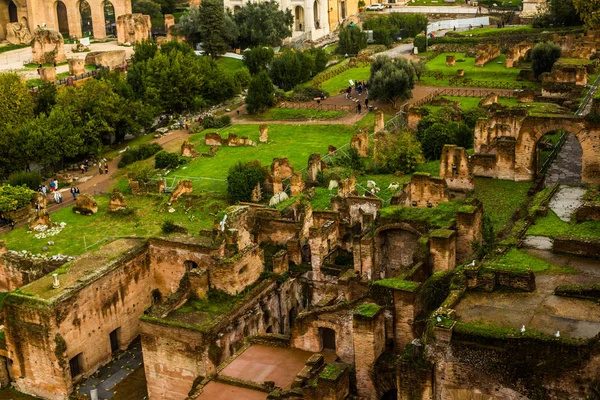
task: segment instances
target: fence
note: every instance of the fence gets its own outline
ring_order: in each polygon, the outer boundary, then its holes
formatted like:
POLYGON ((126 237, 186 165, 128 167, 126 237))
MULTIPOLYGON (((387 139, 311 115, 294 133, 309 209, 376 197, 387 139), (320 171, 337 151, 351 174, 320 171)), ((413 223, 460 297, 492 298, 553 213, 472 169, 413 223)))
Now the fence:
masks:
MULTIPOLYGON (((78 75, 70 76, 66 78, 57 79, 53 84, 56 86, 61 86, 69 84, 69 82, 73 82, 93 77, 104 71, 110 69, 107 67, 101 66, 91 71, 87 71, 83 73, 78 75)), ((39 85, 30 89, 30 91, 35 92, 39 91, 39 85)))
POLYGON ((460 86, 465 87, 484 88, 507 89, 511 90, 524 89, 529 89, 533 87, 533 83, 528 83, 493 81, 486 81, 474 80, 467 78, 455 77, 449 80, 449 86, 460 86))
POLYGON ((499 91, 487 88, 482 89, 462 88, 446 88, 438 91, 440 96, 444 95, 448 96, 467 97, 484 97, 488 95, 493 93, 497 94, 502 97, 516 97, 517 95, 514 90, 507 90, 500 92, 499 91))

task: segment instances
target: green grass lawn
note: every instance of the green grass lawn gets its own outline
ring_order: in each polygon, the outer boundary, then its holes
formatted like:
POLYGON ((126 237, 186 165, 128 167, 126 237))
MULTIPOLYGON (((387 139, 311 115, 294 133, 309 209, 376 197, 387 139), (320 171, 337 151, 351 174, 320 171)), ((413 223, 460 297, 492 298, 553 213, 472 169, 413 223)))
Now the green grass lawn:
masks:
MULTIPOLYGON (((326 154, 329 144, 339 147, 349 142, 353 134, 357 132, 360 125, 306 125, 296 124, 280 125, 270 124, 269 129, 269 142, 265 144, 259 144, 255 147, 230 147, 222 146, 213 158, 196 158, 188 164, 171 174, 196 177, 204 177, 226 179, 229 168, 238 162, 247 162, 258 160, 264 165, 270 165, 275 157, 287 157, 293 167, 297 170, 306 168, 309 156, 314 153, 326 154)), ((220 130, 221 135, 226 137, 229 132, 235 133, 239 136, 247 136, 252 140, 258 143, 259 125, 249 125, 237 124, 220 130)), ((205 134, 215 130, 207 130, 190 137, 198 152, 208 152, 209 148, 204 143, 205 134)), ((372 127, 373 117, 367 116, 365 123, 372 127)))
POLYGON ((529 269, 535 273, 556 273, 563 274, 576 273, 576 271, 570 267, 564 266, 558 266, 550 263, 542 259, 529 254, 516 248, 511 248, 508 253, 501 258, 493 262, 492 261, 492 266, 507 270, 523 271, 529 269))
POLYGON ((31 46, 28 44, 20 44, 16 45, 12 44, 7 44, 9 45, 1 46, 0 49, 0 53, 2 53, 14 50, 25 48, 31 46))
POLYGON ((329 111, 319 110, 301 109, 279 108, 273 108, 263 113, 255 115, 247 115, 243 116, 244 119, 264 121, 296 121, 319 120, 332 120, 340 118, 348 114, 348 112, 340 111, 329 111))
POLYGON ((541 32, 547 29, 540 29, 534 28, 529 25, 523 25, 521 26, 512 27, 506 28, 500 28, 500 29, 495 26, 480 28, 474 28, 470 30, 456 32, 452 32, 451 36, 457 35, 458 36, 491 36, 508 34, 517 33, 526 33, 541 32))
POLYGON ((9 250, 27 250, 36 254, 42 252, 42 247, 47 246, 47 242, 51 240, 55 242, 55 246, 49 246, 49 254, 57 254, 78 255, 84 253, 88 247, 107 237, 120 236, 138 236, 142 237, 161 236, 161 225, 166 220, 171 220, 178 224, 186 227, 190 234, 196 234, 201 229, 208 229, 212 227, 214 216, 227 205, 225 196, 212 193, 197 197, 182 198, 172 206, 167 205, 168 196, 157 195, 137 196, 126 196, 128 207, 135 211, 132 215, 111 214, 106 211, 108 203, 108 196, 95 196, 99 210, 97 214, 90 216, 84 216, 73 213, 71 206, 51 214, 52 222, 66 222, 66 226, 58 235, 42 239, 36 239, 33 234, 28 232, 27 227, 21 227, 2 236, 9 250), (167 212, 172 207, 176 209, 174 213, 167 212))
POLYGON ((235 71, 245 67, 244 61, 236 59, 227 57, 222 57, 217 59, 217 63, 223 70, 231 73, 235 72, 235 71))
POLYGON ((477 198, 483 202, 484 212, 489 217, 496 233, 509 222, 511 215, 517 210, 527 197, 527 193, 532 183, 530 182, 519 182, 486 178, 479 178, 475 177, 475 190, 472 197, 477 198))
MULTIPOLYGON (((449 100, 455 102, 459 102, 461 110, 467 110, 471 109, 478 108, 479 102, 483 99, 480 97, 473 97, 451 96, 441 96, 437 98, 441 98, 449 100)), ((504 97, 499 97, 498 100, 499 104, 511 107, 520 105, 519 104, 516 98, 504 97)), ((432 112, 434 112, 444 107, 441 106, 436 106, 429 104, 427 104, 422 107, 426 108, 432 112)))
POLYGON ((337 94, 343 89, 346 88, 350 85, 349 80, 357 81, 368 80, 370 73, 370 66, 365 66, 363 67, 351 68, 332 78, 324 82, 321 86, 322 89, 330 93, 331 97, 337 94))
POLYGON ((444 75, 444 79, 439 80, 431 76, 422 77, 421 82, 424 85, 437 86, 448 86, 450 78, 454 77, 459 69, 463 69, 465 73, 464 77, 470 79, 478 81, 515 82, 520 70, 515 68, 505 68, 506 55, 501 55, 495 59, 487 63, 482 67, 475 66, 475 58, 471 57, 466 57, 464 53, 443 53, 426 63, 429 71, 441 71, 444 75), (446 66, 446 55, 452 55, 456 56, 456 62, 454 66, 446 66))
POLYGON ((527 235, 545 236, 555 238, 561 235, 568 235, 587 238, 600 238, 600 222, 588 221, 583 223, 565 222, 561 220, 552 210, 548 210, 548 215, 544 217, 538 217, 533 225, 527 230, 527 235))

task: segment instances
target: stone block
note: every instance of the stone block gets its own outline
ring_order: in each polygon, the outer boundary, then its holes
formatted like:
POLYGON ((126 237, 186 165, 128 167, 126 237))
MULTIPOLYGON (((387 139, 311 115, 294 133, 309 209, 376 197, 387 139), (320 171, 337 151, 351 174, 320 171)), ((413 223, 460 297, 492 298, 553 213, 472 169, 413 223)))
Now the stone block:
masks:
POLYGON ((369 153, 369 149, 368 138, 369 135, 367 130, 362 130, 361 132, 353 135, 351 141, 351 146, 358 151, 359 157, 368 157, 369 153))
POLYGON ((137 13, 135 14, 124 14, 119 16, 116 22, 118 43, 123 44, 128 43, 133 45, 134 44, 151 38, 151 30, 152 26, 150 16, 137 13))
POLYGON ((27 25, 17 22, 12 23, 8 23, 6 26, 6 41, 10 44, 18 45, 21 44, 30 44, 33 38, 29 29, 27 25))
POLYGON ((267 143, 268 141, 268 125, 266 124, 261 124, 259 127, 259 142, 262 143, 267 143))
POLYGON ((81 194, 77 197, 75 207, 72 209, 75 213, 83 215, 91 215, 97 213, 98 209, 98 206, 95 200, 91 195, 85 194, 81 194))
POLYGON ((309 157, 308 162, 307 172, 308 178, 308 182, 315 183, 317 180, 318 173, 322 170, 321 153, 314 153, 309 157))
POLYGON ((211 132, 213 133, 207 133, 205 136, 205 145, 210 146, 221 146, 222 144, 222 139, 220 134, 216 132, 211 132))
POLYGON ((85 60, 83 59, 70 59, 69 62, 69 74, 73 76, 80 75, 84 73, 85 71, 85 60))
POLYGON ((180 197, 185 194, 187 194, 192 193, 193 189, 191 180, 183 180, 179 181, 177 186, 173 191, 169 199, 169 203, 171 203, 175 201, 180 197))
POLYGON ((85 65, 101 66, 108 68, 112 70, 114 69, 123 68, 126 64, 126 54, 125 50, 112 50, 110 51, 100 51, 87 53, 85 59, 85 65))
POLYGON ((186 157, 196 157, 198 154, 195 149, 194 145, 188 140, 187 139, 182 143, 181 148, 181 156, 186 157))
POLYGON ((375 124, 374 133, 381 131, 385 128, 385 123, 384 116, 383 112, 379 111, 378 110, 375 114, 375 124))
POLYGON ((51 83, 56 81, 56 68, 52 67, 44 67, 40 69, 40 78, 42 82, 49 82, 51 83))
POLYGON ((456 56, 454 55, 447 55, 446 58, 446 65, 450 67, 451 67, 455 66, 456 60, 456 56))
POLYGON ((497 45, 489 44, 479 46, 477 50, 477 54, 475 60, 475 66, 483 67, 487 63, 495 59, 500 56, 500 47, 497 45))
POLYGON ((62 34, 55 30, 44 28, 35 28, 32 43, 32 61, 37 64, 42 63, 61 63, 66 61, 66 57, 64 51, 64 40, 62 34))
POLYGON ((127 209, 126 201, 125 198, 121 192, 116 188, 115 188, 110 196, 110 198, 108 206, 108 212, 114 212, 123 210, 127 209))

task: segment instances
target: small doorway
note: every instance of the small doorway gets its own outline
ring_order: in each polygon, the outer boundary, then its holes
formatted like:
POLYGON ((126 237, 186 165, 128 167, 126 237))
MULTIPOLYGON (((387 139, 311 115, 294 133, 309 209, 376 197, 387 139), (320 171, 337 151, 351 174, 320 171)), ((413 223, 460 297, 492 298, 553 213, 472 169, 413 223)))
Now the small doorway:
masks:
POLYGON ((18 21, 18 14, 17 7, 13 1, 10 1, 8 6, 9 16, 9 22, 12 23, 17 23, 18 21))
POLYGON ((322 348, 324 349, 331 350, 336 350, 336 336, 335 331, 329 328, 319 328, 321 339, 322 348))
POLYGON ((119 338, 120 328, 118 328, 114 330, 109 334, 111 348, 111 352, 114 353, 118 351, 119 349, 119 338))
POLYGON ((81 374, 83 369, 82 366, 82 353, 80 353, 75 356, 69 360, 69 364, 71 376, 73 379, 80 375, 81 374))
POLYGON ((290 331, 293 328, 295 319, 296 317, 296 309, 297 308, 293 307, 289 310, 288 317, 290 331))

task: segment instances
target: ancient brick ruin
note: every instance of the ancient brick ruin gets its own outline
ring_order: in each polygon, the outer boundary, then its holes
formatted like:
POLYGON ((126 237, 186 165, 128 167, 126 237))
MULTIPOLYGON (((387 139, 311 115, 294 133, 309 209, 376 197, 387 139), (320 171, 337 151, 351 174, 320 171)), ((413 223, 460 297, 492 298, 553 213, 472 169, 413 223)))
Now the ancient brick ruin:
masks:
POLYGON ((118 16, 116 23, 118 43, 123 44, 128 43, 132 45, 141 41, 151 38, 151 31, 152 25, 150 16, 137 13, 135 14, 126 14, 118 16))
POLYGON ((64 40, 62 35, 60 32, 53 30, 39 27, 34 30, 32 45, 32 61, 35 63, 61 63, 66 61, 66 57, 64 51, 64 40))
POLYGON ((477 53, 475 59, 475 65, 481 67, 482 67, 487 63, 499 57, 500 55, 500 48, 498 45, 490 44, 480 45, 477 49, 477 53))

